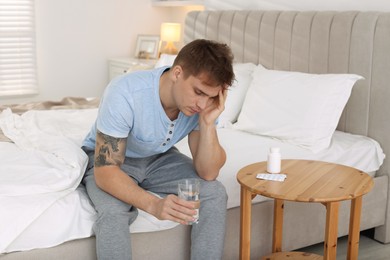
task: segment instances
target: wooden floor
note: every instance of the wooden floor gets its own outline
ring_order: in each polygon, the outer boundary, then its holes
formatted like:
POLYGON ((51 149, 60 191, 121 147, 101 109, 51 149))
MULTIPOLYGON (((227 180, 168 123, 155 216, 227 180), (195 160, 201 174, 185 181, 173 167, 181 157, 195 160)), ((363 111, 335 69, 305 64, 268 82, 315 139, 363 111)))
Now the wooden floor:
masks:
MULTIPOLYGON (((360 233, 362 234, 360 236, 359 249, 359 253, 358 260, 390 260, 390 244, 383 244, 372 239, 373 234, 371 230, 360 233)), ((339 238, 337 248, 337 260, 346 259, 347 251, 348 237, 339 238)), ((297 250, 298 251, 308 252, 323 255, 323 243, 319 244, 297 250)))

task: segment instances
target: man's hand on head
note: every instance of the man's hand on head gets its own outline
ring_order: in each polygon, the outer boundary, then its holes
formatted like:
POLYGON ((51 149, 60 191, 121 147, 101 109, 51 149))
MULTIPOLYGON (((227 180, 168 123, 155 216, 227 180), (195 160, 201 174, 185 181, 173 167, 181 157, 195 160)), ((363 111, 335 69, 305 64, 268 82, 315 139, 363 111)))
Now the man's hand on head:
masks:
POLYGON ((227 96, 227 92, 228 92, 226 88, 220 88, 222 89, 218 92, 218 96, 217 96, 210 100, 209 104, 207 106, 204 110, 199 113, 200 117, 200 126, 202 123, 209 124, 215 124, 215 122, 220 115, 224 110, 225 108, 225 104, 227 96))

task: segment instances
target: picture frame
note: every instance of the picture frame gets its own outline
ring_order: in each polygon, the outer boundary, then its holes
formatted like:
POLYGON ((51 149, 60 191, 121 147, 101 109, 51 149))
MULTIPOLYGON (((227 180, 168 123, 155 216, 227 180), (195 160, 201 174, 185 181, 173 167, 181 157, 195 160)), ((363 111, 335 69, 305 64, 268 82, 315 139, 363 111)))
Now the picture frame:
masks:
POLYGON ((160 42, 160 36, 158 35, 147 35, 141 34, 137 36, 137 42, 135 52, 135 57, 139 58, 140 59, 156 59, 158 58, 158 54, 160 42))

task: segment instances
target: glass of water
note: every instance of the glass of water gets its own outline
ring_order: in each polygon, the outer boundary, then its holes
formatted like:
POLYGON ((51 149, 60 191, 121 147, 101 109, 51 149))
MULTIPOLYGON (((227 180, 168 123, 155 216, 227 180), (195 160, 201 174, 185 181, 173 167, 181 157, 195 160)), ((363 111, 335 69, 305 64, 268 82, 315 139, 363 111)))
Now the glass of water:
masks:
POLYGON ((190 225, 198 223, 199 219, 199 215, 200 201, 199 197, 200 191, 200 181, 201 180, 193 178, 195 179, 184 179, 179 182, 178 187, 178 197, 185 200, 195 202, 196 215, 194 215, 195 220, 187 223, 190 225))

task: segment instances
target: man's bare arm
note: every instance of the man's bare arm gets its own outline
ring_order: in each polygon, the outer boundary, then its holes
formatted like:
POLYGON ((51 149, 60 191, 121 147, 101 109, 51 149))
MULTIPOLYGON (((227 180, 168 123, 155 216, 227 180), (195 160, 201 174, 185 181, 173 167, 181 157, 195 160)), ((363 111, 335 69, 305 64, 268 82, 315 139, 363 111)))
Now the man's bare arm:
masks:
POLYGON ((139 187, 126 173, 122 171, 120 167, 123 163, 125 158, 126 138, 117 138, 106 135, 98 131, 96 136, 95 159, 95 180, 98 187, 106 192, 128 204, 132 205, 149 213, 160 219, 166 219, 178 222, 183 224, 193 220, 192 215, 196 214, 191 208, 192 205, 185 201, 179 201, 178 196, 170 195, 163 199, 158 198, 139 187))
POLYGON ((104 166, 113 165, 120 166, 124 162, 126 145, 126 138, 115 138, 104 134, 97 130, 96 142, 95 155, 95 167, 100 167, 104 166))
POLYGON ((217 178, 220 170, 226 160, 226 154, 219 142, 215 124, 215 121, 224 109, 224 106, 227 95, 227 89, 222 89, 219 93, 218 97, 215 97, 212 103, 202 111, 199 113, 199 131, 192 131, 189 136, 189 144, 195 167, 199 176, 206 180, 213 180, 217 178))

